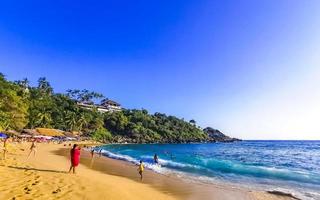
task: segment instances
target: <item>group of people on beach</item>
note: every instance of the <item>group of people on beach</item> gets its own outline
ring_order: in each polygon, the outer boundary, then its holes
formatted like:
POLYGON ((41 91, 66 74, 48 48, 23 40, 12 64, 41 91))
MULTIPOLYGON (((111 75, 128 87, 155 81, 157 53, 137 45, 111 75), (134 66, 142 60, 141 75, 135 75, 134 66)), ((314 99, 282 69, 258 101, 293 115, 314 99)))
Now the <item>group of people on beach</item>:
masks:
MULTIPOLYGON (((6 160, 7 156, 8 153, 10 148, 10 143, 9 145, 11 138, 9 137, 7 137, 3 139, 3 143, 2 147, 3 153, 3 160, 6 160)), ((36 154, 36 144, 37 140, 35 139, 31 139, 33 140, 29 140, 27 141, 32 143, 31 144, 29 151, 30 150, 28 155, 27 158, 27 160, 30 156, 32 152, 35 158, 36 154)), ((15 142, 21 143, 22 141, 18 139, 19 140, 14 139, 15 142)))
MULTIPOLYGON (((138 169, 138 173, 140 174, 140 178, 142 181, 143 177, 144 165, 141 159, 140 161, 138 169)), ((159 163, 159 159, 157 154, 154 154, 154 163, 158 165, 161 165, 159 163)))
MULTIPOLYGON (((74 144, 71 150, 70 151, 71 165, 69 170, 69 174, 72 170, 74 174, 76 170, 76 167, 79 165, 81 148, 78 144, 74 144)), ((141 159, 138 165, 138 169, 137 170, 140 176, 140 180, 144 179, 143 178, 143 174, 145 166, 142 160, 141 159)), ((94 147, 92 147, 90 152, 91 158, 91 163, 93 162, 95 150, 94 147)), ((159 165, 159 159, 157 154, 155 154, 154 157, 154 163, 158 165, 159 165)), ((102 149, 99 149, 98 152, 100 158, 102 155, 102 149)))
MULTIPOLYGON (((78 144, 74 144, 71 149, 70 152, 70 158, 71 164, 68 172, 71 173, 71 172, 76 173, 76 168, 79 164, 80 160, 81 148, 78 144)), ((36 151, 37 144, 36 146, 37 140, 35 139, 31 139, 27 140, 27 142, 31 142, 31 144, 27 158, 28 160, 32 153, 35 158, 36 154, 37 150, 36 151)), ((7 156, 10 137, 8 137, 3 139, 3 143, 2 147, 3 151, 3 159, 5 160, 7 156)), ((138 171, 141 181, 143 178, 143 174, 145 166, 142 160, 140 160, 137 171, 138 171)), ((96 150, 92 147, 90 152, 91 156, 91 163, 93 162, 95 151, 96 150)), ((159 159, 157 154, 154 154, 154 155, 153 159, 155 164, 159 165, 159 159)), ((102 149, 97 150, 99 157, 103 156, 102 155, 102 149)), ((15 141, 18 142, 22 142, 20 141, 15 141)))

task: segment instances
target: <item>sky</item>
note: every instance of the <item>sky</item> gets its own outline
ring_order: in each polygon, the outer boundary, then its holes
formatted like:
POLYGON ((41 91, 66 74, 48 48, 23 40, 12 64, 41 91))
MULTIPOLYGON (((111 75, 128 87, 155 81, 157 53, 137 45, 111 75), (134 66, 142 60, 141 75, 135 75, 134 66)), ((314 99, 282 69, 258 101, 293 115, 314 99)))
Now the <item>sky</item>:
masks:
POLYGON ((200 127, 212 126, 231 136, 246 139, 320 139, 320 0, 223 0, 219 1, 205 0, 148 0, 61 1, 17 1, 0 1, 0 72, 5 73, 7 80, 17 80, 27 77, 34 86, 38 78, 45 76, 57 92, 64 92, 68 89, 87 89, 103 93, 106 97, 118 101, 125 108, 144 108, 152 112, 161 112, 187 120, 194 119, 200 127))

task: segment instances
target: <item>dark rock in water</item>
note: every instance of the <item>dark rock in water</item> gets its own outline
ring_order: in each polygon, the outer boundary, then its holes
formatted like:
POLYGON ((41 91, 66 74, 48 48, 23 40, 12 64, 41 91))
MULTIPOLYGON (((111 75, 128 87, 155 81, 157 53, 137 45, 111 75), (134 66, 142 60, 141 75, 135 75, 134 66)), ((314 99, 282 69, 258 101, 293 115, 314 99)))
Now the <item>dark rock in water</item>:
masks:
POLYGON ((227 136, 220 131, 216 129, 210 128, 212 127, 208 127, 202 130, 208 135, 210 143, 211 142, 227 142, 242 141, 236 138, 232 138, 228 136, 227 136))
POLYGON ((302 200, 301 199, 294 196, 290 193, 283 192, 281 191, 274 190, 272 191, 267 191, 268 193, 280 196, 287 197, 298 200, 302 200))

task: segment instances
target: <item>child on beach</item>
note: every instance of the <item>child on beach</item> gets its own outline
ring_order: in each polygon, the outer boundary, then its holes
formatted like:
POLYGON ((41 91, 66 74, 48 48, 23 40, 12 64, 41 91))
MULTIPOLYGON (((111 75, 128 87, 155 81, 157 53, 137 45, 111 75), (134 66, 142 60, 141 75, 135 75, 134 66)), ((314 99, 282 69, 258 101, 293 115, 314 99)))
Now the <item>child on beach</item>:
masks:
POLYGON ((75 169, 78 165, 80 160, 80 152, 81 148, 76 144, 74 144, 73 147, 70 152, 71 160, 71 167, 70 165, 69 173, 70 173, 72 169, 74 174, 75 174, 75 169))
POLYGON ((144 166, 142 160, 140 160, 140 165, 139 163, 138 171, 140 175, 141 180, 142 182, 143 176, 144 166))

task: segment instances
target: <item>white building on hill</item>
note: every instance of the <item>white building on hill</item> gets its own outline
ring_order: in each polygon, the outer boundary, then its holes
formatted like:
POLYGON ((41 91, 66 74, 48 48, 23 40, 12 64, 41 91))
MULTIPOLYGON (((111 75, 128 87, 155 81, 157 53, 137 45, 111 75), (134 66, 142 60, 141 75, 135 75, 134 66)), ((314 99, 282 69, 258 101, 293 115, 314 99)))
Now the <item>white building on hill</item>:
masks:
POLYGON ((122 109, 120 104, 114 101, 107 99, 102 100, 102 101, 100 105, 95 104, 92 102, 77 102, 77 105, 82 108, 91 110, 95 108, 100 112, 103 113, 108 112, 112 112, 121 111, 122 109))

